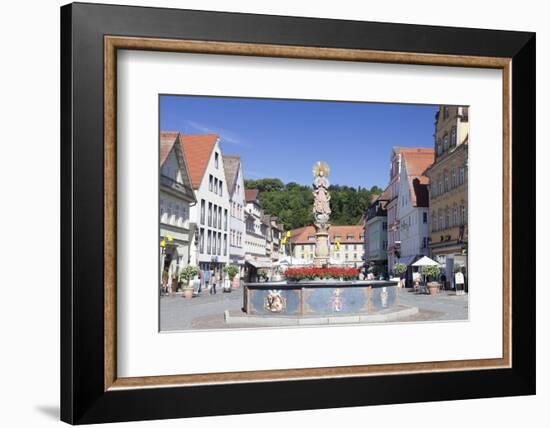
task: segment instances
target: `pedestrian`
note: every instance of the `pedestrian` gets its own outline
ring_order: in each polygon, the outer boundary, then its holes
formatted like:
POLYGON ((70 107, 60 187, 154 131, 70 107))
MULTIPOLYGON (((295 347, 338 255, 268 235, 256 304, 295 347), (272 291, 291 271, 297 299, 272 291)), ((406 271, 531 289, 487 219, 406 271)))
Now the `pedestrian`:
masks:
POLYGON ((200 270, 198 272, 198 285, 197 294, 201 293, 202 288, 204 279, 202 278, 204 277, 203 272, 204 271, 200 270))
POLYGON ((465 294, 464 291, 464 276, 461 270, 457 270, 455 274, 455 281, 456 293, 457 295, 461 295, 465 294))
POLYGON ((446 286, 446 281, 447 279, 445 273, 441 273, 440 280, 440 281, 443 285, 444 289, 448 288, 446 286))
POLYGON ((220 280, 220 277, 219 270, 215 268, 214 273, 212 276, 212 284, 210 288, 210 294, 215 294, 217 293, 216 288, 220 280))

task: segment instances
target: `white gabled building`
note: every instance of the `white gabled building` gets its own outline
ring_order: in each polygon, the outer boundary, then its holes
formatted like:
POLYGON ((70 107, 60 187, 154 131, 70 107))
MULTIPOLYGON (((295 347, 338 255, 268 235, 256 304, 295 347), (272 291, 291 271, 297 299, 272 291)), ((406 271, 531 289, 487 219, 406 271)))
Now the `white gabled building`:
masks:
POLYGON ((222 155, 219 144, 219 137, 214 134, 188 135, 180 134, 180 140, 189 170, 192 184, 197 202, 191 209, 190 217, 192 223, 196 225, 196 231, 191 249, 191 262, 199 266, 203 274, 203 278, 209 278, 211 274, 221 270, 229 261, 229 194, 227 186, 222 155))
POLYGON ((262 220, 263 214, 259 197, 259 191, 256 189, 245 190, 245 199, 246 203, 245 210, 245 252, 247 256, 256 257, 265 257, 267 253, 266 251, 267 241, 267 228, 262 220))
POLYGON ((246 231, 245 224, 245 208, 246 204, 243 171, 240 156, 236 155, 224 155, 223 158, 226 181, 229 191, 229 262, 241 269, 244 265, 245 261, 245 235, 246 231))
POLYGON ((267 239, 268 227, 263 220, 263 214, 261 204, 259 198, 259 191, 256 189, 248 189, 244 191, 246 204, 245 209, 245 255, 246 279, 250 282, 254 282, 258 280, 258 269, 272 269, 272 264, 271 258, 267 256, 267 239))
POLYGON ((410 266, 416 259, 429 254, 429 199, 428 195, 429 179, 423 172, 434 162, 434 151, 424 149, 420 152, 408 151, 402 153, 402 164, 399 182, 399 193, 397 201, 397 217, 399 222, 400 236, 400 257, 397 262, 410 266))
POLYGON ((189 174, 189 168, 185 160, 179 138, 179 132, 160 132, 160 174, 159 178, 160 230, 160 254, 161 282, 168 287, 167 292, 175 291, 173 278, 178 276, 182 268, 190 263, 190 247, 194 231, 190 219, 190 211, 192 206, 196 204, 196 201, 189 174))

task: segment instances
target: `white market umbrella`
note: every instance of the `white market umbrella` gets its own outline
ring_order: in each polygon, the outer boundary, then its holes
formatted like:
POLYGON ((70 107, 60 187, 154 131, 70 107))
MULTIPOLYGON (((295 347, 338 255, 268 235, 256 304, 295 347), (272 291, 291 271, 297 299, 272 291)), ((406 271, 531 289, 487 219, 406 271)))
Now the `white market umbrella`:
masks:
POLYGON ((440 266, 438 265, 440 264, 435 261, 426 256, 421 257, 419 260, 412 264, 412 266, 440 266))
MULTIPOLYGON (((419 260, 412 264, 412 266, 416 266, 420 267, 425 266, 438 266, 439 268, 439 263, 426 256, 421 257, 419 260)), ((423 275, 424 284, 426 281, 425 275, 423 275)))

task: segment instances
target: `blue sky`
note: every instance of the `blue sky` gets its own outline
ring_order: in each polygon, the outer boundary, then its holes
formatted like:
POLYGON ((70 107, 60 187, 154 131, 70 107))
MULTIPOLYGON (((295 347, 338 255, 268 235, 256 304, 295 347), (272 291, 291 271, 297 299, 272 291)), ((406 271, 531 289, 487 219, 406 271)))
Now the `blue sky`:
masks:
POLYGON ((302 184, 312 184, 312 165, 319 160, 327 161, 331 169, 329 178, 332 184, 369 187, 376 185, 384 189, 389 179, 390 154, 392 146, 419 147, 433 147, 434 117, 437 106, 364 103, 238 98, 161 95, 160 100, 160 130, 165 131, 178 131, 189 134, 216 133, 220 136, 222 151, 226 154, 240 154, 245 178, 278 177, 285 183, 293 181, 302 184))

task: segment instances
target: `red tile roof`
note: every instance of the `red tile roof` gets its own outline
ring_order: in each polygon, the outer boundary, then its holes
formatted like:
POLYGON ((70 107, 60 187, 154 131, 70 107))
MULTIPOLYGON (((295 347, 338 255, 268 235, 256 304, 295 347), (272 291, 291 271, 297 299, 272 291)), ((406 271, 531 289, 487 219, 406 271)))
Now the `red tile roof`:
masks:
POLYGON ((429 178, 425 176, 416 176, 418 177, 408 176, 409 184, 409 188, 411 192, 411 200, 412 206, 417 207, 429 207, 429 194, 428 190, 429 186, 429 178))
POLYGON ((167 132, 165 131, 160 133, 160 165, 162 166, 166 160, 179 134, 178 132, 167 132))
POLYGON ((423 175, 424 171, 434 162, 435 154, 433 149, 414 149, 417 150, 423 150, 421 151, 402 151, 402 160, 406 166, 408 175, 417 176, 423 175))
MULTIPOLYGON (((361 239, 365 229, 364 225, 334 225, 329 228, 329 238, 331 243, 335 242, 337 236, 339 236, 338 240, 341 244, 352 243, 363 243, 365 239, 361 239), (353 235, 354 238, 348 239, 348 235, 353 235)), ((308 238, 315 235, 315 230, 314 226, 305 226, 291 231, 291 240, 292 244, 313 244, 316 243, 308 238)))
POLYGON ((186 160, 188 166, 193 188, 198 189, 201 183, 207 167, 214 147, 219 138, 217 134, 210 134, 188 135, 180 134, 180 141, 186 160))
POLYGON ((414 207, 427 207, 429 203, 428 193, 429 179, 424 173, 433 163, 435 154, 433 149, 424 149, 421 151, 414 152, 407 151, 402 153, 402 159, 404 163, 408 177, 409 188, 411 195, 411 202, 414 207))
POLYGON ((259 193, 258 189, 246 189, 245 192, 245 198, 246 202, 254 202, 258 199, 259 193))

